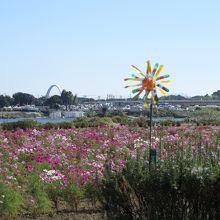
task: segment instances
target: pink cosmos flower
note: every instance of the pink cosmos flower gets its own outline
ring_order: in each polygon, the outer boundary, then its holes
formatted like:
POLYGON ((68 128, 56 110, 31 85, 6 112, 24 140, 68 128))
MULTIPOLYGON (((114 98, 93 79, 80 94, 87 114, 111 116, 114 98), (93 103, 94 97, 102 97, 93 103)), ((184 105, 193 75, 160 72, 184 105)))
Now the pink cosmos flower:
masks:
POLYGON ((33 169, 32 163, 28 162, 25 164, 25 168, 29 171, 32 171, 33 169))

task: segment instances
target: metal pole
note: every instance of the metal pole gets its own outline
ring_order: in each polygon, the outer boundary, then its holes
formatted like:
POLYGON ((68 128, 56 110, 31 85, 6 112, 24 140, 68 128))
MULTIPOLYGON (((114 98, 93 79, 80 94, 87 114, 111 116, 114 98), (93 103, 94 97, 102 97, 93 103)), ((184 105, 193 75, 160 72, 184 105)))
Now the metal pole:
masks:
POLYGON ((152 161, 154 163, 154 167, 156 167, 156 149, 153 149, 152 146, 152 121, 153 107, 151 102, 150 107, 150 140, 149 155, 149 166, 150 164, 149 168, 151 169, 152 165, 152 161))
POLYGON ((152 111, 153 107, 152 109, 152 102, 150 105, 150 150, 152 146, 151 147, 152 141, 152 111))

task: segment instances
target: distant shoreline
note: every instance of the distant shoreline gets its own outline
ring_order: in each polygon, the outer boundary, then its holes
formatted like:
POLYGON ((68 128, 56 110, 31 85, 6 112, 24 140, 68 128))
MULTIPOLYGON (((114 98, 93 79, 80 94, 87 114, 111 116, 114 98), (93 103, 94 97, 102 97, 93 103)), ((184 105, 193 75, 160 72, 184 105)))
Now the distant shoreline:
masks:
POLYGON ((32 118, 43 117, 43 114, 39 112, 22 112, 18 111, 6 112, 2 112, 4 111, 0 112, 0 118, 3 119, 12 119, 27 118, 32 118))

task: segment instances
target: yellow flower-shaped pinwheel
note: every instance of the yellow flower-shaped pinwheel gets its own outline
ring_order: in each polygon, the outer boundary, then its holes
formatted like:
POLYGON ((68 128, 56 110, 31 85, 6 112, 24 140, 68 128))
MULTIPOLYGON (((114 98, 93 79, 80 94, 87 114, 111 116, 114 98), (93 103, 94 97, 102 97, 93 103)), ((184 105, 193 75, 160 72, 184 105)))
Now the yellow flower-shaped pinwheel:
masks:
POLYGON ((137 100, 143 91, 144 93, 143 99, 144 107, 147 107, 147 104, 148 96, 151 95, 152 103, 157 106, 158 102, 157 89, 162 95, 166 96, 168 95, 169 89, 162 85, 165 83, 169 83, 171 81, 166 79, 170 77, 167 73, 167 75, 160 76, 160 74, 163 68, 163 65, 159 65, 157 62, 151 72, 151 65, 150 61, 147 61, 147 65, 146 74, 145 74, 139 69, 135 66, 131 65, 141 76, 142 77, 137 76, 133 73, 131 78, 126 78, 123 80, 128 81, 128 80, 135 81, 139 81, 139 83, 138 84, 125 86, 125 88, 132 87, 136 87, 138 88, 132 90, 132 94, 136 94, 133 98, 133 100, 137 100))

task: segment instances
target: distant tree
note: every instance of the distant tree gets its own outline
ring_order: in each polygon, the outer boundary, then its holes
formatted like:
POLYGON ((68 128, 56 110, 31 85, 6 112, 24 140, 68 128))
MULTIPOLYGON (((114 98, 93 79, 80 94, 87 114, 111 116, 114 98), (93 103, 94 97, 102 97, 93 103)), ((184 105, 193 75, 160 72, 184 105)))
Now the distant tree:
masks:
POLYGON ((212 98, 215 99, 220 99, 220 90, 217 91, 212 93, 212 98))
POLYGON ((196 96, 191 97, 192 100, 202 100, 203 98, 203 96, 198 95, 196 96))
POLYGON ((14 103, 16 105, 22 105, 33 104, 35 100, 35 97, 33 95, 26 93, 19 92, 14 94, 13 93, 14 103))
POLYGON ((12 105, 13 104, 13 100, 10 96, 4 95, 0 95, 0 107, 7 107, 12 105))
POLYGON ((108 108, 105 104, 101 109, 101 113, 103 117, 105 117, 108 110, 108 108))
POLYGON ((159 99, 166 100, 186 100, 187 98, 181 95, 171 95, 167 96, 164 96, 159 99))
POLYGON ((0 107, 4 107, 8 106, 8 103, 7 103, 4 95, 0 95, 0 107))
POLYGON ((11 97, 7 95, 5 96, 6 102, 10 105, 8 106, 12 106, 14 102, 14 98, 11 97))
POLYGON ((75 105, 78 105, 79 101, 77 96, 76 93, 73 97, 73 103, 71 104, 75 105))
POLYGON ((74 96, 71 91, 69 91, 63 90, 61 94, 61 98, 62 102, 66 107, 66 109, 67 111, 69 107, 70 110, 70 105, 74 104, 76 105, 78 101, 77 102, 77 97, 76 95, 74 96))
POLYGON ((77 103, 82 103, 89 102, 93 102, 96 100, 92 98, 78 97, 77 98, 77 103))
POLYGON ((34 104, 37 106, 41 106, 45 105, 46 99, 46 98, 47 97, 43 96, 39 98, 36 98, 34 104))
POLYGON ((53 95, 55 96, 52 96, 46 100, 45 104, 47 105, 52 109, 57 109, 60 107, 58 106, 62 104, 62 102, 61 97, 57 95, 53 95))
POLYGON ((191 97, 192 100, 209 100, 213 98, 207 94, 204 96, 199 95, 191 97))
POLYGON ((213 98, 207 94, 202 98, 205 100, 209 100, 213 98))

